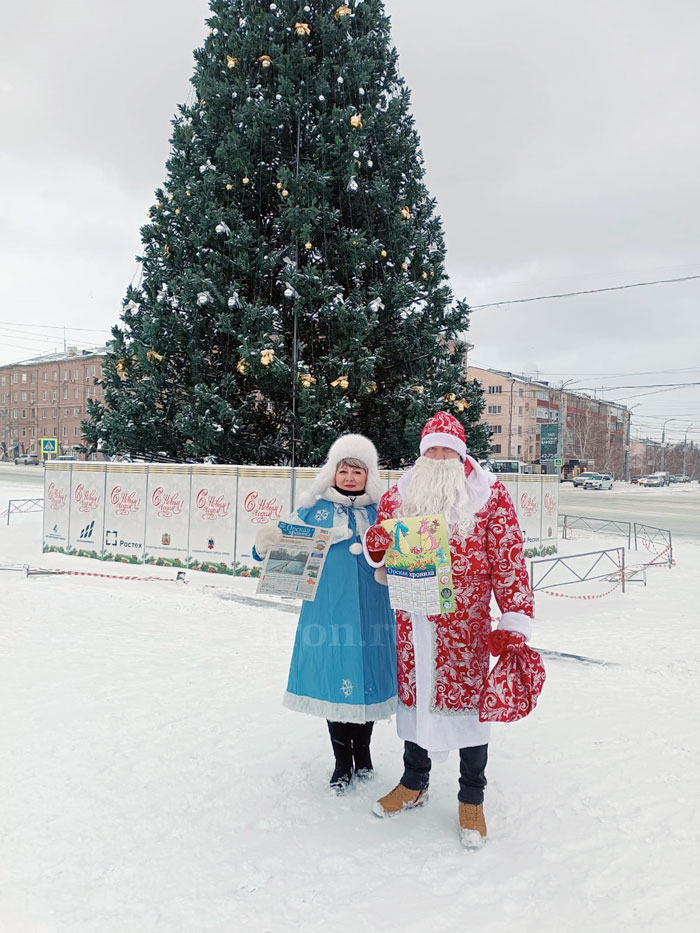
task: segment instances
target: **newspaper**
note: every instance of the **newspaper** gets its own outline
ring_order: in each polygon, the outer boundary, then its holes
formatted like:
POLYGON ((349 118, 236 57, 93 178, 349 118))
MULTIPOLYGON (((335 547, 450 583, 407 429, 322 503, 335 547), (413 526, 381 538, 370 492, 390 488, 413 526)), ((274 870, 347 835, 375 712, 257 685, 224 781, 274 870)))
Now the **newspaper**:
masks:
POLYGON ((282 530, 283 537, 281 542, 270 549, 264 562, 256 593, 300 598, 309 601, 314 601, 318 585, 331 541, 332 529, 278 522, 278 527, 282 530))
POLYGON ((451 614, 456 610, 449 544, 449 536, 444 516, 438 514, 385 520, 380 523, 393 537, 392 546, 387 550, 385 560, 390 601, 392 608, 423 615, 451 614))

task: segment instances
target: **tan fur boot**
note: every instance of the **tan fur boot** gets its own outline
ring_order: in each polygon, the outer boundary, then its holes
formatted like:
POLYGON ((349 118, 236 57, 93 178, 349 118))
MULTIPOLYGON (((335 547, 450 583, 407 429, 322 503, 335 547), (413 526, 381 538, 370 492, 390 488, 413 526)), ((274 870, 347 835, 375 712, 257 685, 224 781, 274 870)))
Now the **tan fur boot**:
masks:
POLYGON ((429 800, 428 789, 417 791, 407 788, 399 783, 392 791, 377 801, 373 807, 373 812, 378 816, 383 818, 397 815, 403 811, 424 806, 429 800))
POLYGON ((469 849, 477 849, 482 847, 486 839, 487 831, 482 804, 472 805, 459 802, 460 839, 463 846, 469 849))

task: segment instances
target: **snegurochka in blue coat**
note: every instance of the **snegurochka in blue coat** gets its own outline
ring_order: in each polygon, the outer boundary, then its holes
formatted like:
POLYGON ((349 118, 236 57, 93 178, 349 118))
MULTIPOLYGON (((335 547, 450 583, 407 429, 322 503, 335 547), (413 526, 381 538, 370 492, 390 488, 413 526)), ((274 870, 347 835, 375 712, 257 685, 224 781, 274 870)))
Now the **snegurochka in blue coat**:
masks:
MULTIPOLYGON (((335 757, 335 767, 330 783, 336 793, 343 793, 354 775, 365 781, 373 777, 370 743, 374 720, 389 717, 395 710, 397 688, 395 633, 395 616, 390 607, 387 589, 363 557, 362 535, 376 521, 377 504, 384 490, 379 476, 377 452, 371 441, 361 435, 342 435, 331 447, 327 458, 309 493, 301 498, 301 504, 289 522, 333 529, 332 539, 314 602, 304 601, 299 619, 284 704, 292 709, 326 718, 335 757)), ((282 536, 278 526, 267 527, 258 532, 253 555, 261 561, 282 536)))

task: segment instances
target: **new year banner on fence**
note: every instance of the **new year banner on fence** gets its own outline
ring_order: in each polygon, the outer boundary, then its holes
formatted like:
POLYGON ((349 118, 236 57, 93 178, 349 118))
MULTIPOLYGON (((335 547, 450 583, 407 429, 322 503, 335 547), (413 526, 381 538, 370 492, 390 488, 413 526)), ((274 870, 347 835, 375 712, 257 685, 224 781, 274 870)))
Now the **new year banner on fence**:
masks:
MULTIPOLYGON (((47 462, 44 473, 44 498, 43 549, 127 563, 150 563, 222 573, 256 574, 258 565, 252 559, 252 546, 259 527, 284 520, 291 512, 293 487, 296 505, 301 494, 307 492, 318 470, 298 468, 293 482, 290 468, 224 465, 88 463, 47 462)), ((501 476, 515 505, 524 539, 526 557, 556 553, 558 498, 558 476, 523 475, 511 477, 501 476)), ((400 475, 383 471, 380 476, 388 488, 400 475)))

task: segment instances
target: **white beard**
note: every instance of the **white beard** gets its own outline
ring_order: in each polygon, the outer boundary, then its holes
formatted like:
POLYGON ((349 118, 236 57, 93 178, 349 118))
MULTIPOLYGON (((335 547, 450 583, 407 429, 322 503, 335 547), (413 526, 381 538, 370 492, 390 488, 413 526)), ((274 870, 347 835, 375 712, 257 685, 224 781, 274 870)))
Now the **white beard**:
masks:
POLYGON ((419 515, 444 514, 446 519, 450 536, 465 538, 473 532, 475 511, 464 471, 464 465, 459 459, 437 460, 420 457, 413 468, 408 485, 402 499, 398 515, 402 517, 410 517, 419 515))

